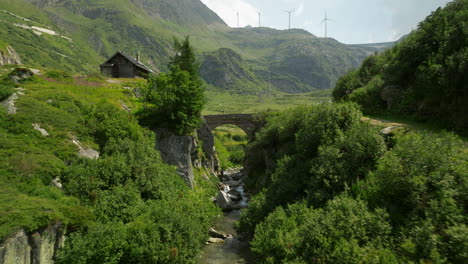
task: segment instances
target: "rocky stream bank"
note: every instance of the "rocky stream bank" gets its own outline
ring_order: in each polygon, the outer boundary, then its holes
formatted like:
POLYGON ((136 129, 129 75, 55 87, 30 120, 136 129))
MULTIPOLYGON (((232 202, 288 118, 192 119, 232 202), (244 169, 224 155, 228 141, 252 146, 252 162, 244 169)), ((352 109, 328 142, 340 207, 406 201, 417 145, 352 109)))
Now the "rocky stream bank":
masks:
POLYGON ((243 240, 241 236, 237 234, 235 227, 235 223, 240 217, 241 209, 247 207, 249 199, 249 195, 244 190, 244 180, 246 176, 241 169, 232 169, 224 171, 220 178, 219 190, 215 202, 223 211, 223 215, 216 222, 213 228, 210 229, 210 238, 207 242, 203 250, 199 264, 241 264, 250 263, 253 258, 247 241, 243 240))

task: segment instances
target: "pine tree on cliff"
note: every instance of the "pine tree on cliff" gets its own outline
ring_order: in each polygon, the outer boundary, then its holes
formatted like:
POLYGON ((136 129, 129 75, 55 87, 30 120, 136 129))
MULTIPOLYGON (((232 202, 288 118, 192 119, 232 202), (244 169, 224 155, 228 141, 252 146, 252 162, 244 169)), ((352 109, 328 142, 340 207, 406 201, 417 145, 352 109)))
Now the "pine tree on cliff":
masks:
POLYGON ((205 103, 204 92, 204 86, 199 76, 199 66, 195 58, 195 54, 188 37, 182 42, 175 40, 174 43, 175 54, 171 59, 169 66, 169 73, 150 78, 148 82, 148 87, 151 92, 149 101, 155 105, 154 113, 153 117, 156 122, 158 127, 166 127, 180 135, 187 135, 192 133, 201 124, 201 112, 205 103))

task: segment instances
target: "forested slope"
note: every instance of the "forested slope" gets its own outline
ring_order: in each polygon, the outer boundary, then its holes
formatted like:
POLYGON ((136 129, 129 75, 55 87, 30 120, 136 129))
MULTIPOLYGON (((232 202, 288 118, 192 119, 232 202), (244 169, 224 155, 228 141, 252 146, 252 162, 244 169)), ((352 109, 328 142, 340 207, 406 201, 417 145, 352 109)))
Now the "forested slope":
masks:
POLYGON ((350 72, 339 80, 334 90, 333 95, 336 101, 351 101, 359 103, 366 114, 378 114, 387 113, 440 124, 448 128, 464 133, 468 132, 468 32, 466 24, 468 20, 468 0, 456 0, 451 2, 444 8, 439 8, 419 24, 418 28, 397 45, 381 54, 368 57, 359 69, 350 72))
POLYGON ((314 263, 463 263, 467 263, 468 230, 466 226, 468 202, 468 164, 466 144, 453 134, 441 133, 409 132, 403 129, 395 135, 381 135, 378 128, 361 121, 362 115, 354 104, 324 104, 310 107, 305 107, 267 116, 267 124, 248 148, 245 166, 250 190, 257 193, 253 197, 247 210, 243 212, 239 225, 241 231, 251 239, 252 251, 257 255, 260 263, 293 263, 297 264, 314 263))

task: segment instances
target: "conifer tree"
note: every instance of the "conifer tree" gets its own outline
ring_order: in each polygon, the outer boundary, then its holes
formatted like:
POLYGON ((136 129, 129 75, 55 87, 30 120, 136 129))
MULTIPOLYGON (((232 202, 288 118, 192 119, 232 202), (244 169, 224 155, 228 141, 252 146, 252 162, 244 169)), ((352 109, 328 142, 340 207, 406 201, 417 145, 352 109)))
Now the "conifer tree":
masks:
POLYGON ((156 106, 154 117, 159 127, 167 127, 177 134, 182 135, 190 134, 201 124, 201 112, 205 103, 203 83, 199 76, 199 66, 196 60, 194 51, 190 43, 188 36, 181 42, 175 39, 174 44, 175 54, 171 59, 169 66, 169 73, 149 78, 148 87, 151 91, 150 102, 156 106))

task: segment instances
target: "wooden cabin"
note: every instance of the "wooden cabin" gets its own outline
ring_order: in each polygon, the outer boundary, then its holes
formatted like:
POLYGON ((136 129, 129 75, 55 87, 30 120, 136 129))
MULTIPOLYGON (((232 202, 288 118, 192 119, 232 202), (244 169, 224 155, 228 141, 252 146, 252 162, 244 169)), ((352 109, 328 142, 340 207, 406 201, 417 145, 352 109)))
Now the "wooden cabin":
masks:
POLYGON ((154 72, 145 65, 139 61, 139 54, 136 59, 124 53, 119 51, 109 58, 107 61, 100 65, 101 73, 105 76, 116 78, 134 78, 138 76, 141 77, 146 78, 149 74, 154 72))

